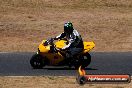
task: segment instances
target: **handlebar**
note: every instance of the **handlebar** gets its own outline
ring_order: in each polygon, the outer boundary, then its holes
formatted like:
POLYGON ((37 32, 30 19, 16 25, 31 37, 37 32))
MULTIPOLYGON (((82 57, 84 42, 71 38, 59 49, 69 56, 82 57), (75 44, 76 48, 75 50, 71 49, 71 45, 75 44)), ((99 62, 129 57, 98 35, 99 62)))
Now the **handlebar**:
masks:
POLYGON ((53 50, 53 52, 59 52, 60 51, 59 47, 58 49, 54 43, 55 38, 54 40, 54 38, 49 38, 51 39, 47 39, 43 44, 44 46, 51 45, 51 50, 53 50))
POLYGON ((54 45, 53 40, 54 42, 54 38, 49 38, 51 39, 47 39, 43 44, 45 46, 50 45, 54 45))
POLYGON ((54 45, 54 40, 56 39, 52 38, 49 38, 51 39, 47 39, 44 43, 44 46, 51 45, 51 50, 53 50, 53 52, 61 52, 62 51, 61 48, 57 48, 55 44, 54 45))

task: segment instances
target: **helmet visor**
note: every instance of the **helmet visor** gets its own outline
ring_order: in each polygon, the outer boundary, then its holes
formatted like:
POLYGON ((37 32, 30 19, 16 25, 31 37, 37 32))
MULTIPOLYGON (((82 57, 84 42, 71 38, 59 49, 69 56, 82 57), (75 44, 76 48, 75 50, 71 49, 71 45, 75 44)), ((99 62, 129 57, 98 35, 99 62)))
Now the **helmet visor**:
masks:
POLYGON ((70 33, 71 32, 71 28, 69 27, 65 27, 64 25, 64 32, 66 33, 70 33))

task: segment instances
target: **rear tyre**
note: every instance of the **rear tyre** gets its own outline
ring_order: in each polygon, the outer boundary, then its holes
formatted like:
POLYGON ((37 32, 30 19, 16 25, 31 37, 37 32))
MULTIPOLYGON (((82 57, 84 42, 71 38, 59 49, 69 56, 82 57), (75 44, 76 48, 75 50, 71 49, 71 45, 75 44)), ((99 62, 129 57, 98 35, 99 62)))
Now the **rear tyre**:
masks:
POLYGON ((91 55, 88 53, 86 53, 84 54, 79 57, 79 59, 77 59, 74 65, 75 69, 78 69, 80 65, 81 67, 82 65, 83 70, 84 69, 91 63, 91 55))
POLYGON ((44 65, 45 67, 45 61, 44 61, 42 56, 39 54, 35 54, 31 57, 30 62, 31 66, 35 69, 39 69, 43 68, 44 65))
POLYGON ((87 53, 83 55, 82 66, 84 68, 86 68, 91 62, 91 55, 88 53, 87 53))

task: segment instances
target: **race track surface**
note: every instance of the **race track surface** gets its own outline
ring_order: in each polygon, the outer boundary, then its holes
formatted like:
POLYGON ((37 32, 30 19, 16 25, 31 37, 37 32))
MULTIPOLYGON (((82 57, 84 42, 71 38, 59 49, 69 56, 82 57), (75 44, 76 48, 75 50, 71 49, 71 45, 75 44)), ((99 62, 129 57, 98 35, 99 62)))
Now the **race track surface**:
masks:
MULTIPOLYGON (((69 69, 66 67, 59 67, 47 66, 42 69, 32 69, 29 62, 31 57, 34 53, 0 53, 0 76, 40 76, 44 75, 53 76, 55 75, 60 76, 72 76, 77 75, 77 71, 74 69, 69 69)), ((91 63, 86 69, 87 74, 128 74, 132 75, 132 52, 123 52, 125 53, 117 52, 119 53, 111 52, 108 53, 104 52, 92 52, 91 54, 92 58, 92 62, 91 63)))

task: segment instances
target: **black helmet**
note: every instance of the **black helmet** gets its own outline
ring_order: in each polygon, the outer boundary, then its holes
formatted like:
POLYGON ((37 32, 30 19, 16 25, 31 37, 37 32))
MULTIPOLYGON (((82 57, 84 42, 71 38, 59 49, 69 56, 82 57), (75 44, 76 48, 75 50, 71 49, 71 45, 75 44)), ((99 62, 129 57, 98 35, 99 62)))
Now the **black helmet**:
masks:
POLYGON ((64 24, 64 32, 69 34, 73 32, 73 26, 71 22, 68 22, 64 24))

